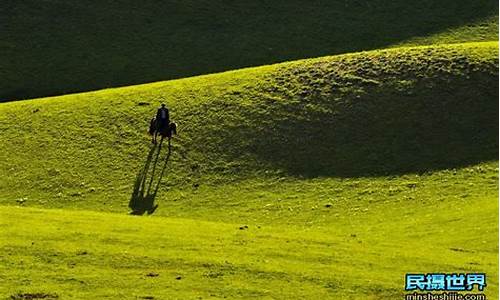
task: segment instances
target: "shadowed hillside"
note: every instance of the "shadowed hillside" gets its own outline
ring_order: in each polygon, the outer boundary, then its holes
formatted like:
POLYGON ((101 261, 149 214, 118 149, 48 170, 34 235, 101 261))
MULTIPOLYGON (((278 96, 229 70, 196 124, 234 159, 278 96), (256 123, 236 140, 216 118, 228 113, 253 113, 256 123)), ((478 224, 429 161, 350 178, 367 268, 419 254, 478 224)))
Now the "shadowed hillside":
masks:
POLYGON ((172 142, 172 154, 164 182, 164 186, 189 187, 198 183, 229 183, 236 179, 265 177, 277 174, 299 177, 387 175, 456 167, 494 159, 498 156, 498 59, 497 54, 498 42, 394 49, 327 57, 152 84, 44 99, 6 103, 0 105, 1 168, 1 182, 6 195, 21 195, 29 184, 31 192, 54 196, 58 194, 78 196, 94 187, 88 197, 106 196, 111 199, 127 197, 142 161, 147 157, 149 139, 146 135, 150 117, 163 100, 171 107, 171 116, 179 125, 179 136, 172 142))
MULTIPOLYGON (((466 33, 443 37, 445 42, 494 40, 498 38, 498 2, 490 0, 445 0, 441 1, 429 0, 416 2, 379 0, 371 1, 362 0, 269 1, 166 1, 150 0, 138 2, 129 0, 109 1, 75 0, 63 1, 5 0, 0 7, 2 18, 0 22, 0 55, 4 58, 0 63, 0 101, 29 98, 170 79, 297 59, 379 48, 414 38, 419 38, 456 28, 463 28, 466 33)), ((411 43, 429 43, 424 38, 411 43)))
POLYGON ((465 279, 464 293, 482 292, 489 300, 498 297, 498 129, 499 109, 498 2, 487 0, 426 0, 414 2, 399 0, 228 1, 154 0, 4 0, 0 6, 0 195, 0 299, 332 299, 402 299, 407 297, 404 274, 422 272, 482 273, 488 278, 486 288, 465 279), (174 137, 153 144, 149 135, 151 120, 162 102, 169 107, 174 137))

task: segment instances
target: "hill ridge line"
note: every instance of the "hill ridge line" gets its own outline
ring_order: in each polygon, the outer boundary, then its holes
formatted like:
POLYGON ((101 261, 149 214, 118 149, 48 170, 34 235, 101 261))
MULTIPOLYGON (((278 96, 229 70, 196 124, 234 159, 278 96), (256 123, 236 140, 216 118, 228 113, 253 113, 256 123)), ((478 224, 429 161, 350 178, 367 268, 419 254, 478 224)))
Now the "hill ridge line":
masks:
POLYGON ((362 54, 386 52, 395 52, 403 50, 438 48, 451 48, 459 46, 464 46, 477 44, 478 45, 497 44, 497 48, 498 47, 499 41, 462 42, 443 44, 419 45, 413 46, 405 46, 390 48, 385 48, 346 53, 293 60, 270 64, 247 67, 219 72, 199 75, 173 79, 156 81, 126 86, 105 88, 95 90, 44 97, 10 101, 0 102, 0 106, 8 104, 51 99, 57 99, 69 96, 75 96, 90 95, 106 91, 125 91, 128 89, 134 89, 144 87, 152 87, 163 84, 177 82, 181 82, 187 80, 201 79, 220 75, 231 74, 236 74, 236 73, 275 67, 292 64, 299 64, 305 62, 313 62, 316 60, 330 59, 340 57, 349 57, 362 55, 362 54))

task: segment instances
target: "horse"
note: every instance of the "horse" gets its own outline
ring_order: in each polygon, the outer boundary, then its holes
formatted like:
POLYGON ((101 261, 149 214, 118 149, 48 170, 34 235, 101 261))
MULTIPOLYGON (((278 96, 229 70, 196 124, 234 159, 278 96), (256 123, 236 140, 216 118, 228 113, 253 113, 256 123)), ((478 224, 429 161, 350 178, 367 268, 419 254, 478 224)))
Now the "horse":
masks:
POLYGON ((157 143, 157 136, 160 135, 163 141, 163 138, 169 138, 169 140, 172 136, 177 134, 177 124, 174 122, 170 122, 167 127, 166 125, 164 128, 159 128, 159 125, 155 118, 152 118, 150 122, 149 131, 149 133, 152 137, 152 143, 155 144, 157 143))

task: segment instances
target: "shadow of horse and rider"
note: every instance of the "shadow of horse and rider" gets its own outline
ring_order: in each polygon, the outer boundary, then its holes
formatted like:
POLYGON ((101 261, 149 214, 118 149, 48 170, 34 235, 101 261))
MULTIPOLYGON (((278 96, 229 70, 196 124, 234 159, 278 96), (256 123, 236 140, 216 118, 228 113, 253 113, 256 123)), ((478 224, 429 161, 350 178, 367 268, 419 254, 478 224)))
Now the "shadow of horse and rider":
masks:
POLYGON ((149 215, 155 212, 158 206, 155 202, 162 180, 165 174, 172 151, 172 147, 171 140, 172 136, 177 134, 177 126, 174 122, 170 123, 162 129, 159 129, 154 118, 150 124, 149 134, 152 135, 153 140, 147 156, 144 165, 140 170, 136 178, 131 198, 129 202, 130 214, 135 215, 143 215, 146 213, 149 215), (164 157, 161 156, 162 149, 164 146, 165 139, 167 144, 167 151, 164 157), (161 142, 157 143, 156 138, 159 134, 161 142))

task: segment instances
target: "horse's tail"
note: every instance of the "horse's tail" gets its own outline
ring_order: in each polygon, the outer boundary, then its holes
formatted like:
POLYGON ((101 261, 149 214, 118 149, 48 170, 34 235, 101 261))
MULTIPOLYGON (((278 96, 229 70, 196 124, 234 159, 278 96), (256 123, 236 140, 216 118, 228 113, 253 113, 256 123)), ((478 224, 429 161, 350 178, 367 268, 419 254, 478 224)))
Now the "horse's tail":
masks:
POLYGON ((177 135, 177 124, 175 122, 171 122, 173 123, 170 123, 170 130, 172 135, 177 135))

